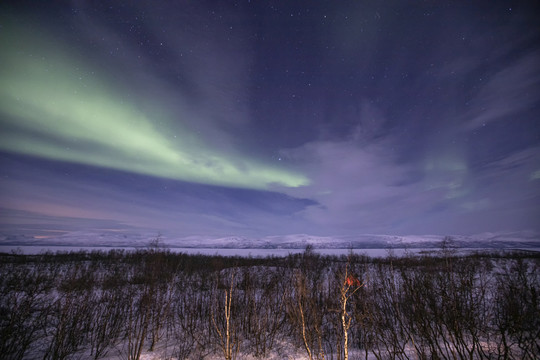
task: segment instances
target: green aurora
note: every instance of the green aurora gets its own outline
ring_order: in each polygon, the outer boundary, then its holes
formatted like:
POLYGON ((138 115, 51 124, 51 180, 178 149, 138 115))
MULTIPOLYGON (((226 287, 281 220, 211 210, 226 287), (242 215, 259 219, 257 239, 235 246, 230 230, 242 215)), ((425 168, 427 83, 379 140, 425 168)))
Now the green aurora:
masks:
POLYGON ((51 159, 115 169, 147 175, 212 185, 265 190, 273 186, 298 187, 310 183, 306 177, 285 168, 268 165, 244 155, 224 153, 212 148, 188 129, 179 129, 178 125, 171 122, 179 114, 170 114, 157 103, 152 104, 154 111, 143 110, 137 101, 127 96, 121 87, 105 80, 106 75, 97 75, 99 71, 66 51, 59 42, 41 33, 39 41, 17 28, 5 28, 0 35, 0 46, 3 50, 0 56, 0 112, 3 117, 3 130, 0 134, 0 150, 51 159), (167 124, 159 129, 154 124, 167 124))

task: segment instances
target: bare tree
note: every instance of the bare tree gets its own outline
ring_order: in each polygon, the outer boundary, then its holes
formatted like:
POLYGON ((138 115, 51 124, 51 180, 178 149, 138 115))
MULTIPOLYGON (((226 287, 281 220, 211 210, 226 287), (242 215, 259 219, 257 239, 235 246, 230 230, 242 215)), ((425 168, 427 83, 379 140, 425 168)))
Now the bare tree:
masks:
POLYGON ((43 294, 39 292, 35 292, 30 289, 30 291, 22 292, 16 291, 4 292, 0 298, 0 353, 4 359, 10 360, 23 359, 30 347, 32 343, 43 336, 42 330, 45 326, 49 308, 43 294))
POLYGON ((504 357, 530 359, 538 358, 540 351, 540 282, 538 263, 529 266, 523 259, 517 259, 514 263, 507 267, 503 273, 499 275, 495 301, 495 323, 501 337, 499 354, 504 357))
POLYGON ((88 334, 88 340, 90 344, 90 352, 94 359, 98 359, 106 355, 111 348, 119 339, 126 320, 125 312, 126 306, 129 300, 124 297, 120 288, 113 290, 107 290, 100 293, 93 294, 91 310, 91 321, 88 334))
MULTIPOLYGON (((235 287, 235 282, 236 268, 230 273, 230 283, 228 288, 223 289, 223 297, 216 296, 216 309, 219 308, 219 303, 222 302, 223 310, 217 314, 212 306, 211 319, 214 329, 217 334, 220 347, 223 353, 225 360, 235 360, 239 350, 239 341, 236 330, 233 324, 232 315, 233 291, 235 287)), ((216 279, 216 295, 219 293, 217 288, 219 283, 219 279, 216 279)))
POLYGON ((359 291, 365 284, 360 282, 358 278, 349 273, 350 259, 349 256, 343 275, 343 280, 340 286, 340 309, 339 309, 343 335, 343 342, 342 347, 344 355, 344 360, 348 360, 349 356, 348 352, 349 344, 349 331, 353 317, 350 315, 348 305, 349 299, 359 291))
POLYGON ((50 340, 45 352, 44 359, 64 359, 80 350, 89 327, 90 320, 89 316, 91 312, 88 292, 79 296, 75 293, 62 294, 52 305, 51 316, 48 321, 49 336, 50 340))
POLYGON ((131 300, 127 308, 126 338, 127 342, 125 345, 124 350, 128 360, 138 360, 142 353, 143 348, 148 332, 150 321, 150 317, 151 295, 147 289, 144 289, 139 292, 131 292, 131 300))
POLYGON ((325 359, 325 354, 323 343, 323 311, 321 302, 316 297, 322 293, 321 289, 316 287, 322 284, 310 281, 304 271, 298 270, 291 275, 290 286, 287 290, 286 301, 289 320, 298 331, 304 348, 310 360, 317 359, 325 359))

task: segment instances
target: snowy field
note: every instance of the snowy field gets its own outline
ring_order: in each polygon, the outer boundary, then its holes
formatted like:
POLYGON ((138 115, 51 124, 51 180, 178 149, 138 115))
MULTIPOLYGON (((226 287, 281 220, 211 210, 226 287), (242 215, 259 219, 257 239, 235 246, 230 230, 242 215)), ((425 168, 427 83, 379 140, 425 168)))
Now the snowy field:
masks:
MULTIPOLYGON (((536 300, 540 289, 540 255, 536 252, 478 252, 457 254, 451 250, 431 256, 419 249, 416 253, 403 251, 400 256, 384 257, 350 256, 326 256, 309 251, 278 257, 249 257, 250 249, 228 249, 230 256, 216 256, 217 249, 205 249, 210 255, 201 255, 202 249, 191 249, 195 254, 158 249, 99 249, 104 251, 67 252, 75 248, 60 247, 61 252, 55 253, 33 248, 0 255, 0 350, 1 359, 105 359, 134 360, 145 359, 192 360, 243 359, 309 359, 344 360, 345 349, 349 350, 349 359, 494 359, 540 359, 540 303, 536 300)), ((349 254, 347 249, 332 249, 340 255, 349 254)), ((264 249, 266 254, 275 255, 274 249, 264 249)))

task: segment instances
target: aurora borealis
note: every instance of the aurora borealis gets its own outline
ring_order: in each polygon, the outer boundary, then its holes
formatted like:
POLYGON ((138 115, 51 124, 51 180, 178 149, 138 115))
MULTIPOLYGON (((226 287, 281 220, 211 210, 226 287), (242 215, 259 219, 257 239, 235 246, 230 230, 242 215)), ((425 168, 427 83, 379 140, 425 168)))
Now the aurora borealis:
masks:
POLYGON ((466 5, 447 2, 428 4, 398 1, 363 2, 285 1, 246 1, 183 1, 121 2, 62 1, 51 3, 8 1, 0 5, 0 223, 2 234, 23 232, 39 236, 43 231, 100 229, 135 230, 181 236, 212 234, 258 236, 299 233, 318 235, 391 234, 466 234, 501 231, 539 230, 540 204, 540 31, 534 17, 534 4, 481 1, 466 5))
MULTIPOLYGON (((0 136, 0 147, 8 151, 57 160, 122 170, 143 174, 216 185, 263 189, 272 183, 293 187, 307 184, 307 179, 290 171, 258 163, 241 156, 224 156, 210 145, 204 143, 189 130, 181 128, 181 124, 170 124, 160 131, 154 124, 171 122, 172 114, 161 114, 158 104, 146 111, 131 100, 118 95, 127 92, 119 86, 116 90, 106 79, 95 76, 96 72, 69 54, 62 56, 63 51, 55 47, 44 48, 29 36, 22 35, 20 29, 12 29, 8 24, 6 38, 3 43, 2 68, 1 106, 5 115, 14 120, 7 127, 13 127, 0 136), (12 45, 17 38, 23 45, 12 45), (169 137, 171 130, 175 135, 169 137)), ((47 45, 55 41, 46 39, 47 45)))

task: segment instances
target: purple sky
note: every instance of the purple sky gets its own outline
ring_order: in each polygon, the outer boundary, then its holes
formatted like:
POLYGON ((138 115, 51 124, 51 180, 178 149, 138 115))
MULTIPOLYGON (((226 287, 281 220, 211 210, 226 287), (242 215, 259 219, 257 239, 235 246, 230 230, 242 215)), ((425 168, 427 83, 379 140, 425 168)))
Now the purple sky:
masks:
POLYGON ((533 2, 483 1, 468 2, 364 1, 245 1, 66 1, 44 2, 4 1, 0 7, 0 227, 1 233, 40 235, 56 230, 114 229, 121 231, 159 232, 172 236, 207 235, 260 236, 299 233, 318 235, 393 234, 462 234, 525 230, 540 231, 540 31, 535 14, 540 10, 533 2))

